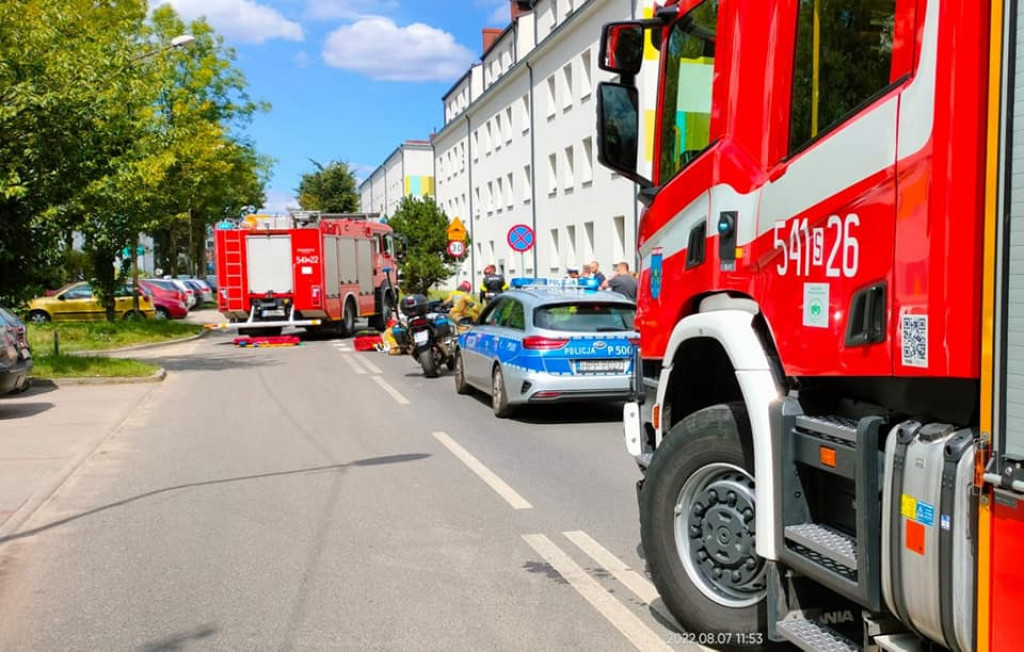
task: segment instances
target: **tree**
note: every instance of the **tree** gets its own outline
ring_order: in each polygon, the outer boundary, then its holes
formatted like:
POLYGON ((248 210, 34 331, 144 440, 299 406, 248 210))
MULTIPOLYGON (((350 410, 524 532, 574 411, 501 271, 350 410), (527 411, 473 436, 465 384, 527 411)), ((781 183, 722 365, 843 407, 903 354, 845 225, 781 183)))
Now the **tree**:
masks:
POLYGON ((0 24, 18 26, 0 31, 0 156, 0 299, 16 302, 60 281, 59 272, 66 235, 79 226, 82 216, 78 200, 83 190, 112 171, 120 154, 134 139, 135 123, 127 109, 142 102, 144 78, 131 64, 140 49, 139 38, 147 9, 146 0, 129 0, 113 3, 97 3, 92 0, 13 0, 0 3, 0 24))
POLYGON ((357 190, 355 178, 348 164, 344 162, 330 162, 325 166, 316 161, 310 160, 316 168, 315 172, 304 174, 297 190, 299 205, 304 210, 331 213, 352 213, 358 211, 360 200, 357 190))
POLYGON ((405 242, 405 259, 400 265, 403 278, 403 289, 407 292, 425 294, 437 283, 450 277, 455 271, 458 262, 447 253, 447 231, 450 221, 431 196, 419 198, 404 196, 388 223, 405 242))

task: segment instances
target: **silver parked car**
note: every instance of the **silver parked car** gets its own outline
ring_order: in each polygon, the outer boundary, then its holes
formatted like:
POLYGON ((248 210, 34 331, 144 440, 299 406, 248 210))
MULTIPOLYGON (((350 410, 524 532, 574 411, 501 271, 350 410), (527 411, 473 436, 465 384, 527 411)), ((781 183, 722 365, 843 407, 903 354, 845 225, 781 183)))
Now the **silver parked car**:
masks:
POLYGON ((458 393, 467 393, 474 388, 490 393, 495 414, 500 417, 508 416, 516 406, 528 404, 604 400, 613 401, 629 398, 634 349, 639 337, 634 328, 635 304, 618 293, 577 287, 539 284, 516 288, 515 282, 513 288, 491 301, 471 328, 460 335, 455 360, 455 382, 458 393))

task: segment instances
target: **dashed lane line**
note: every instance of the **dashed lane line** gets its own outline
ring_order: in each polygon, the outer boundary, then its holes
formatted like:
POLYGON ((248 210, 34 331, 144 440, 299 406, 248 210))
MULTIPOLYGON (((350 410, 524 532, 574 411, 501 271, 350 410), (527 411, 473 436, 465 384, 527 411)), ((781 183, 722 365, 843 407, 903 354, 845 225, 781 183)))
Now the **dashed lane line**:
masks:
POLYGON ((583 531, 571 531, 562 533, 593 560, 641 600, 649 605, 660 596, 653 584, 641 575, 632 569, 628 565, 602 546, 583 531))
POLYGON ((382 377, 374 375, 372 379, 394 399, 399 405, 407 405, 411 402, 396 389, 384 380, 382 377))
POLYGON ((366 375, 366 370, 361 367, 351 356, 343 354, 341 357, 353 370, 357 374, 362 375, 366 375))
POLYGON ((381 369, 368 359, 365 357, 359 357, 359 362, 367 368, 371 372, 377 374, 382 374, 383 372, 381 369))
POLYGON ((444 432, 432 432, 433 436, 497 493, 516 510, 527 509, 532 509, 532 505, 493 472, 444 432))
POLYGON ((559 574, 613 626, 629 640, 638 650, 649 651, 668 651, 673 649, 663 639, 646 625, 632 612, 615 598, 591 576, 543 534, 525 534, 521 536, 531 548, 559 574))

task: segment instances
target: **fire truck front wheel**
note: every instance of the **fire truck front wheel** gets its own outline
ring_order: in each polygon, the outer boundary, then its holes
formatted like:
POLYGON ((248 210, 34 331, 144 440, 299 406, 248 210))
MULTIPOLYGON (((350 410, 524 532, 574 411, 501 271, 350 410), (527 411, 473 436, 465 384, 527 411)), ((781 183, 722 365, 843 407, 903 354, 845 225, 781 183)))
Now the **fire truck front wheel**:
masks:
POLYGON ((724 634, 761 633, 767 630, 765 563, 755 552, 755 498, 748 415, 740 402, 708 407, 691 414, 675 425, 655 452, 640 497, 641 536, 644 553, 654 583, 671 613, 688 632, 724 634))

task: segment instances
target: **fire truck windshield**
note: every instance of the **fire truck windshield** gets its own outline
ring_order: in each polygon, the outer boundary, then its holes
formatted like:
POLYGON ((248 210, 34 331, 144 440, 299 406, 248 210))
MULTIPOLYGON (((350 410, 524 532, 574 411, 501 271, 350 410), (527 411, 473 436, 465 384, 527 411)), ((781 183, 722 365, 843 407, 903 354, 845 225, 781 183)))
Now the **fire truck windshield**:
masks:
POLYGON ((665 55, 665 77, 662 97, 660 135, 659 183, 663 184, 710 146, 710 124, 716 31, 719 1, 707 0, 674 24, 663 47, 665 55))

